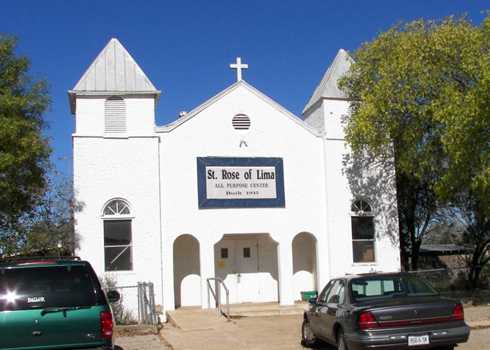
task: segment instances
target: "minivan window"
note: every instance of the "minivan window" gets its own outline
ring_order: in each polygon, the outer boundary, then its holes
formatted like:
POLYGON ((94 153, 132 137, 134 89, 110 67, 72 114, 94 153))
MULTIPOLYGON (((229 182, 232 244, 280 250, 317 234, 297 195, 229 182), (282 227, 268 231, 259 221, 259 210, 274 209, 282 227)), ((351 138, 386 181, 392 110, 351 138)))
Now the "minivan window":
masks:
POLYGON ((352 280, 351 285, 352 296, 354 300, 358 301, 369 298, 390 297, 394 295, 421 296, 438 294, 430 285, 421 279, 414 276, 383 276, 381 277, 376 277, 360 278, 352 280))
POLYGON ((4 268, 0 269, 0 311, 13 310, 20 310, 51 307, 82 306, 80 307, 96 305, 96 297, 94 288, 89 271, 85 266, 47 266, 45 267, 32 267, 4 268))

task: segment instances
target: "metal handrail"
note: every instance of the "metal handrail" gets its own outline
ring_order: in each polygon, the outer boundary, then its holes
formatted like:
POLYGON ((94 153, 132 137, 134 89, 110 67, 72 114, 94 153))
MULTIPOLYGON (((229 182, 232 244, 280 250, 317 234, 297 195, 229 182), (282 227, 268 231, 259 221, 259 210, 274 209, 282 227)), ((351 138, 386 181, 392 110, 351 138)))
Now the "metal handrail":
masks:
POLYGON ((229 294, 229 290, 224 282, 221 278, 215 277, 213 278, 207 278, 208 292, 210 291, 215 300, 216 306, 218 310, 218 314, 223 315, 229 320, 230 320, 230 313, 229 294), (221 295, 219 285, 222 285, 225 291, 226 295, 226 312, 223 311, 221 300, 221 295), (214 291, 211 285, 211 281, 215 281, 215 289, 214 291))

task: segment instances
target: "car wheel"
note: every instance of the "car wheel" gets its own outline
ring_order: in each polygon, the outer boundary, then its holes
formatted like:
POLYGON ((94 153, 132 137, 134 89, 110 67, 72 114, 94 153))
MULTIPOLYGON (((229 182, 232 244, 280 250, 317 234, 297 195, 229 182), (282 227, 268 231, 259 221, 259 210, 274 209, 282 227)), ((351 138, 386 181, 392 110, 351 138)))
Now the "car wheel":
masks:
POLYGON ((348 350, 347 343, 346 345, 344 334, 342 330, 340 329, 337 333, 337 346, 338 350, 348 350))
POLYGON ((311 347, 315 345, 317 341, 316 337, 311 329, 310 323, 306 318, 303 320, 302 329, 302 335, 301 344, 306 347, 311 347))

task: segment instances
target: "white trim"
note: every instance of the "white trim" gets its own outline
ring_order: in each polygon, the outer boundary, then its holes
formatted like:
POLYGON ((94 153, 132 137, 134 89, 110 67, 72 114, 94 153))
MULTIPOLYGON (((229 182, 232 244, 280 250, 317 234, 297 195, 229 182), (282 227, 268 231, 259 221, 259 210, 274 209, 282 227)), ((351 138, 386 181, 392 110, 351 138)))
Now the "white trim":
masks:
POLYGON ((147 135, 128 135, 130 134, 124 135, 117 135, 106 136, 105 134, 95 135, 80 134, 72 133, 72 138, 96 138, 101 139, 122 138, 129 139, 136 138, 160 138, 160 135, 151 134, 147 135))
POLYGON ((123 215, 108 215, 106 216, 100 216, 100 219, 109 221, 114 220, 131 220, 135 219, 135 217, 130 215, 127 216, 123 215))
POLYGON ((370 267, 379 266, 377 262, 376 261, 374 262, 363 262, 353 263, 350 265, 354 267, 361 266, 366 266, 370 267))
POLYGON ((103 219, 124 218, 134 218, 134 215, 132 215, 133 211, 133 209, 129 201, 124 198, 120 197, 114 197, 106 201, 102 207, 101 218, 103 219), (129 214, 123 214, 105 215, 104 213, 106 208, 112 201, 116 201, 117 200, 122 201, 127 207, 129 211, 129 214))
POLYGON ((278 111, 283 114, 316 137, 322 137, 323 134, 319 132, 301 119, 272 99, 249 84, 245 80, 240 80, 206 101, 188 113, 187 113, 185 117, 180 118, 169 124, 155 127, 155 132, 160 133, 170 132, 191 119, 217 101, 230 93, 240 87, 244 87, 278 111))

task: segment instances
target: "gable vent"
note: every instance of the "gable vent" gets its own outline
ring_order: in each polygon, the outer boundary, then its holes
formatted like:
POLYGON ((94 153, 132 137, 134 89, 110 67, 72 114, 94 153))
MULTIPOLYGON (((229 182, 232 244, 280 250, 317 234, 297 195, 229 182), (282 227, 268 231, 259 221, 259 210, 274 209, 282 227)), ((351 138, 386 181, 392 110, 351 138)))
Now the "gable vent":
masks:
POLYGON ((249 130, 251 125, 251 123, 250 119, 247 115, 243 114, 238 114, 233 117, 232 122, 233 128, 236 130, 249 130))
POLYGON ((126 133, 126 113, 125 102, 123 98, 119 97, 111 97, 105 100, 105 133, 126 133))

